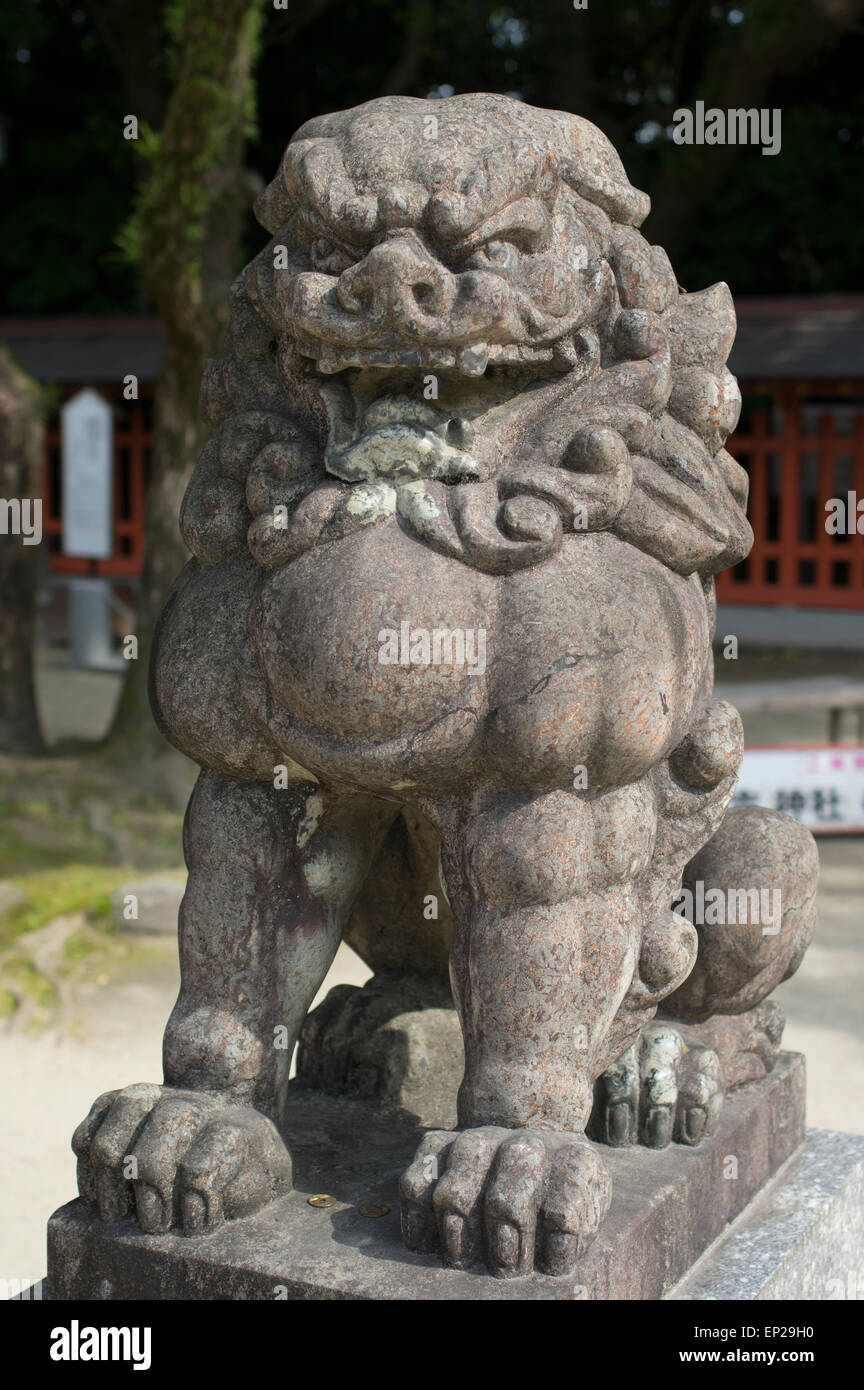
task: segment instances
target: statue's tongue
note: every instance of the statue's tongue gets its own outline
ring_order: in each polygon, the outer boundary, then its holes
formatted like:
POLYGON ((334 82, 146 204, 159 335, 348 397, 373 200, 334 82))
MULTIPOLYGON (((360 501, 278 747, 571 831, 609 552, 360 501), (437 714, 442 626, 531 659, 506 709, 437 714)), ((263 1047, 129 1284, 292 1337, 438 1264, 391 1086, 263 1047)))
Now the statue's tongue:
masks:
POLYGON ((368 407, 356 432, 346 411, 344 399, 330 401, 331 426, 325 456, 325 466, 328 472, 348 482, 394 481, 427 478, 452 482, 477 480, 481 474, 478 466, 464 446, 470 442, 471 428, 467 423, 428 403, 405 396, 384 396, 368 407))
POLYGON ((479 469, 471 457, 454 448, 438 434, 409 425, 392 424, 380 427, 362 436, 356 443, 325 457, 325 464, 328 471, 346 482, 426 478, 453 481, 469 481, 479 478, 479 469))

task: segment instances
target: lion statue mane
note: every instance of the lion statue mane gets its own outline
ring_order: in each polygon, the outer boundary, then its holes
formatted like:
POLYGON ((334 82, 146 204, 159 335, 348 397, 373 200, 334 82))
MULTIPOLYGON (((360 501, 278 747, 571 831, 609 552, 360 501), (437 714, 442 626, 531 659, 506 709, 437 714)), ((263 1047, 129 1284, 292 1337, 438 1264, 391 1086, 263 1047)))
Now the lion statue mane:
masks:
POLYGON ((739 417, 740 395, 725 362, 736 331, 731 294, 723 283, 696 294, 681 290, 665 253, 637 230, 650 209, 648 197, 631 186, 614 148, 598 129, 578 116, 529 108, 513 98, 469 94, 439 101, 430 127, 429 102, 395 97, 308 121, 288 144, 278 175, 256 202, 256 213, 273 238, 237 279, 223 357, 209 364, 201 392, 205 417, 214 428, 183 502, 182 533, 199 562, 211 565, 248 549, 265 569, 395 511, 412 532, 432 547, 480 569, 501 572, 530 565, 555 552, 565 531, 606 529, 682 574, 710 576, 743 558, 753 541, 745 515, 748 476, 722 446, 739 417), (452 378, 459 387, 445 411, 423 396, 422 382, 452 378), (376 405, 375 381, 404 367, 405 392, 376 405), (377 250, 397 238, 401 253, 386 266, 374 264, 377 250), (346 371, 357 379, 353 390, 337 380, 346 371))

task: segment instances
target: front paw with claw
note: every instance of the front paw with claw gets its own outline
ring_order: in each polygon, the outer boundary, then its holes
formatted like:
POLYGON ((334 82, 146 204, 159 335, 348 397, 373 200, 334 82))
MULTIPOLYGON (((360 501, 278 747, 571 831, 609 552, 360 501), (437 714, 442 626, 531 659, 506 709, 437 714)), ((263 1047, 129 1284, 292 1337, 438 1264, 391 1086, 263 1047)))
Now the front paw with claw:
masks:
POLYGON ((406 1246, 417 1251, 440 1252, 448 1266, 463 1269, 483 1259, 497 1277, 529 1276, 536 1267, 549 1274, 568 1275, 596 1235, 608 1209, 612 1186, 598 1155, 582 1135, 543 1130, 513 1130, 490 1126, 460 1132, 432 1131, 424 1137, 413 1162, 401 1179, 402 1229, 406 1246))
POLYGON ((617 1147, 638 1144, 653 1148, 665 1148, 672 1140, 692 1146, 715 1132, 722 1111, 725 1089, 723 1073, 718 1054, 706 1046, 688 1045, 677 1029, 665 1024, 652 1024, 643 1028, 639 1038, 599 1079, 595 1087, 595 1102, 588 1133, 596 1140, 617 1147))
POLYGON ((134 1213, 143 1233, 163 1234, 178 1225, 187 1236, 213 1233, 225 1221, 252 1214, 292 1188, 291 1158, 273 1123, 251 1107, 230 1102, 214 1094, 142 1084, 100 1095, 73 1136, 72 1146, 78 1160, 78 1186, 82 1200, 97 1206, 101 1220, 112 1221, 134 1213))

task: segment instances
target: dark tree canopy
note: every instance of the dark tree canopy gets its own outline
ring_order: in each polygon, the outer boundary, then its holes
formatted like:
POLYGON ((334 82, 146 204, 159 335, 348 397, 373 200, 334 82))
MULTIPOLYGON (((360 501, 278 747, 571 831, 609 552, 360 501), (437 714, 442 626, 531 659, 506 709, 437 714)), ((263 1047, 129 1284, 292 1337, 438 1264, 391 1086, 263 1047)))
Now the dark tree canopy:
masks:
MULTIPOLYGON (((860 228, 864 223, 864 96, 862 0, 731 0, 604 0, 577 11, 569 0, 515 0, 507 6, 488 0, 292 0, 284 10, 268 7, 258 72, 259 134, 249 153, 253 170, 270 178, 288 134, 308 116, 395 91, 416 95, 487 89, 518 94, 531 103, 576 111, 595 121, 617 144, 633 182, 651 193, 654 209, 645 231, 670 247, 682 284, 696 287, 724 277, 737 293, 819 293, 862 290, 860 228), (721 107, 778 107, 782 113, 782 150, 773 158, 752 147, 676 147, 667 135, 675 108, 698 100, 721 107)), ((6 313, 118 313, 152 308, 116 241, 130 214, 139 161, 130 142, 122 140, 122 116, 131 113, 158 127, 172 74, 171 3, 160 22, 160 7, 126 0, 0 0, 4 45, 0 67, 0 111, 5 129, 6 161, 0 168, 0 205, 4 210, 0 259, 0 304, 6 313)), ((259 235, 249 219, 249 250, 259 235)))

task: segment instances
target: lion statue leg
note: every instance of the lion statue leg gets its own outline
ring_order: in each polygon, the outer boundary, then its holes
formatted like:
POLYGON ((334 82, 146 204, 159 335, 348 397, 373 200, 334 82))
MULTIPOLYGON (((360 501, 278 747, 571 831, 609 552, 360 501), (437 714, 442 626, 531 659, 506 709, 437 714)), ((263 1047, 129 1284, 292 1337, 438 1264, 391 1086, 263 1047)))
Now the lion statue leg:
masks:
MULTIPOLYGON (((638 948, 637 911, 625 864, 595 865, 595 816, 579 795, 552 791, 531 797, 490 792, 467 806, 441 808, 442 864, 455 922, 451 976, 465 1044, 465 1070, 458 1099, 459 1129, 427 1133, 401 1183, 403 1235, 411 1249, 440 1251, 449 1266, 465 1267, 481 1256, 499 1277, 524 1276, 537 1266, 550 1273, 566 1273, 593 1238, 609 1206, 611 1187, 597 1152, 583 1137, 592 1097, 592 1072, 632 972, 638 948)), ((610 795, 633 822, 645 856, 651 852, 643 798, 627 789, 610 795)))
POLYGON ((785 1024, 781 1007, 767 996, 798 969, 815 928, 818 855, 813 835, 791 817, 766 808, 751 806, 729 809, 719 829, 685 868, 681 897, 696 920, 698 954, 691 974, 663 1003, 656 1018, 598 1082, 591 1134, 615 1146, 638 1143, 661 1148, 673 1139, 693 1146, 716 1130, 726 1093, 765 1076, 774 1066, 785 1024))
POLYGON ((312 784, 293 790, 231 778, 206 770, 201 773, 187 811, 183 840, 190 876, 180 912, 181 989, 164 1036, 164 1085, 132 1085, 100 1096, 74 1135, 81 1198, 96 1205, 103 1221, 134 1213, 142 1230, 155 1235, 179 1225, 187 1236, 209 1233, 229 1219, 251 1214, 291 1188, 293 1166, 280 1129, 292 1053, 303 1018, 334 957, 353 901, 396 808, 391 804, 358 795, 333 795, 312 784))
POLYGON ((401 1183, 404 1238, 416 1250, 438 1250, 450 1266, 465 1267, 481 1256, 498 1277, 524 1276, 536 1267, 556 1275, 570 1272, 592 1241, 607 1211, 612 1190, 598 1150, 586 1138, 596 1079, 614 1062, 663 999, 686 979, 696 956, 696 932, 668 907, 686 861, 721 819, 740 760, 741 723, 732 707, 715 701, 703 707, 686 742, 670 761, 628 785, 586 796, 561 790, 541 793, 477 792, 468 804, 438 808, 444 876, 454 916, 451 977, 465 1045, 465 1069, 458 1100, 458 1129, 427 1134, 401 1183))

